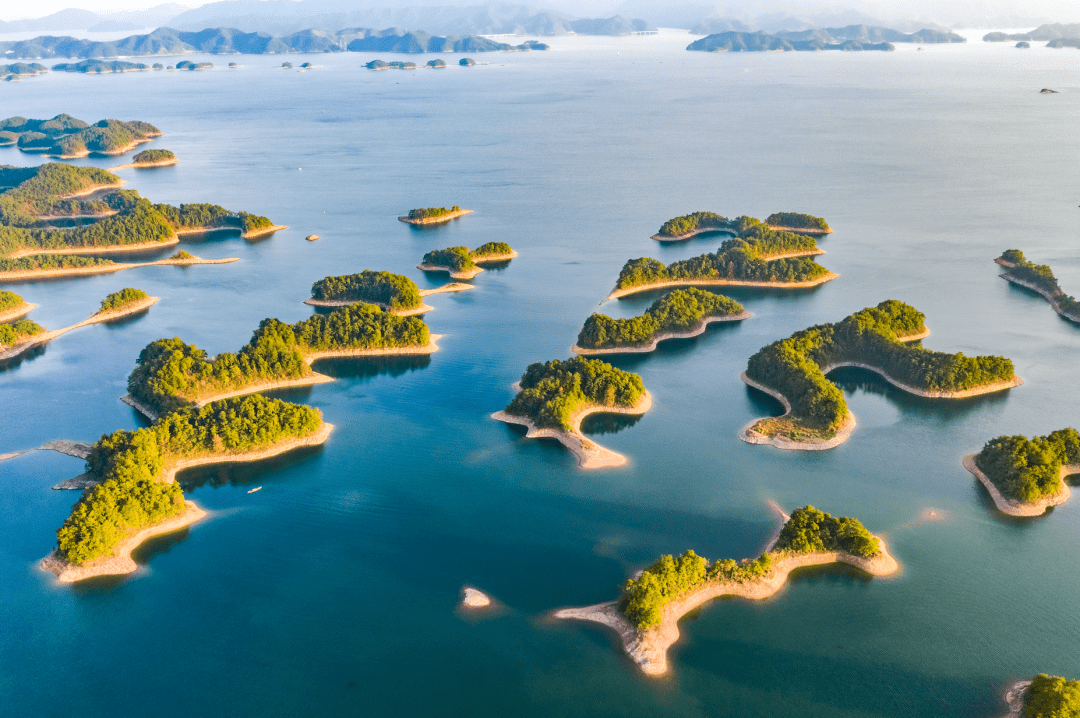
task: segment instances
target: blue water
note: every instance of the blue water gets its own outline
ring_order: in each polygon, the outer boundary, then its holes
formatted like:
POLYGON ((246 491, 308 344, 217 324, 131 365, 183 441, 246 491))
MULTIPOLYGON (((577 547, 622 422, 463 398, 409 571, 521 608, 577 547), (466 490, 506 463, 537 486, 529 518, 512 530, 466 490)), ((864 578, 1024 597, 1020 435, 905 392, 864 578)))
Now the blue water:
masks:
MULTIPOLYGON (((190 73, 50 75, 0 87, 4 116, 143 119, 167 133, 150 146, 174 150, 179 166, 124 174, 129 186, 156 202, 213 202, 266 215, 291 228, 257 242, 223 234, 182 248, 205 258, 240 257, 229 265, 145 268, 89 278, 5 285, 39 306, 30 317, 51 329, 81 321, 111 291, 132 285, 162 298, 147 314, 121 324, 87 326, 0 372, 0 454, 57 438, 85 440, 144 422, 119 399, 140 348, 156 338, 179 336, 213 353, 238 349, 265 316, 294 322, 312 313, 302 302, 316 278, 371 269, 405 273, 427 288, 446 281, 413 268, 428 249, 507 240, 521 255, 504 269, 480 274, 472 292, 431 297, 427 320, 442 349, 427 359, 323 362, 337 382, 276 395, 318 406, 337 427, 325 447, 256 464, 212 468, 180 476, 211 518, 141 550, 137 575, 69 587, 36 569, 77 496, 49 487, 82 471, 79 459, 38 451, 0 465, 0 713, 14 716, 843 716, 992 716, 1004 712, 999 693, 1012 680, 1041 671, 1076 676, 1080 662, 1077 500, 1035 521, 1002 520, 959 461, 999 433, 1041 434, 1076 422, 1079 328, 1060 319, 1040 297, 999 280, 992 258, 1012 246, 1053 267, 1066 291, 1079 292, 1076 52, 977 45, 877 53, 708 54, 683 52, 686 36, 558 39, 551 52, 476 57, 489 66, 369 73, 362 54, 317 56, 323 67, 304 73, 276 69, 281 57, 240 57, 244 68, 190 73), (626 468, 584 473, 561 447, 488 419, 512 397, 510 386, 530 362, 566 357, 578 331, 630 257, 685 258, 716 249, 716 236, 663 248, 648 238, 669 217, 706 208, 731 216, 793 210, 825 216, 834 227, 820 261, 841 278, 807 292, 731 291, 756 316, 615 364, 641 374, 656 403, 640 421, 589 421, 595 440, 629 457, 626 468), (909 397, 854 369, 835 373, 860 424, 847 444, 826 453, 790 453, 738 441, 738 428, 779 408, 738 381, 748 357, 763 345, 814 323, 834 321, 890 297, 926 312, 931 349, 1008 355, 1026 384, 1004 394, 952 403, 909 397), (904 572, 881 581, 840 569, 805 573, 767 602, 719 601, 684 622, 667 679, 644 680, 599 629, 547 619, 551 609, 614 599, 624 578, 662 553, 693 549, 709 558, 755 556, 774 526, 767 499, 855 516, 887 538, 904 572), (477 211, 444 227, 418 231, 394 220, 411 207, 452 204, 477 211), (462 615, 456 604, 466 583, 491 594, 500 608, 484 617, 462 615)), ((601 306, 615 317, 639 314, 654 297, 640 296, 601 306)), ((43 158, 0 148, 0 164, 34 164, 43 158)), ((119 160, 77 160, 108 168, 119 160)))

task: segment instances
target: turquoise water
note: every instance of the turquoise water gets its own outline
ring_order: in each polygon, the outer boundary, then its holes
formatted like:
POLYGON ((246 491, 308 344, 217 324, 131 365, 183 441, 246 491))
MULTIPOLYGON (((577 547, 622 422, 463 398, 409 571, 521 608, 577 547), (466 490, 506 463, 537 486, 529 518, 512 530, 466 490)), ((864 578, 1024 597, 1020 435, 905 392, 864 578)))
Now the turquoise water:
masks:
MULTIPOLYGON (((1076 52, 978 45, 878 53, 705 54, 682 52, 686 37, 559 40, 552 52, 477 57, 493 65, 407 73, 362 71, 368 55, 318 56, 324 67, 304 73, 274 69, 282 58, 242 57, 243 69, 192 73, 144 73, 97 77, 54 75, 3 85, 4 116, 147 119, 167 134, 150 145, 176 151, 179 166, 122 175, 153 202, 209 201, 266 215, 291 228, 257 242, 223 234, 182 248, 205 258, 240 257, 232 265, 146 268, 97 277, 4 286, 40 305, 30 317, 52 329, 88 317, 108 292, 132 285, 162 298, 148 313, 118 325, 86 326, 0 372, 0 454, 63 438, 87 441, 143 421, 119 399, 140 348, 153 339, 178 335, 213 353, 240 348, 263 317, 302 320, 312 280, 368 268, 405 273, 430 288, 446 281, 413 269, 428 249, 506 240, 521 254, 507 268, 478 275, 473 292, 430 297, 427 323, 444 338, 431 358, 318 363, 337 382, 275 395, 313 404, 337 427, 325 447, 256 464, 213 468, 180 476, 212 518, 140 550, 138 575, 68 588, 36 568, 77 496, 48 487, 81 472, 80 460, 42 451, 0 463, 0 684, 5 716, 213 716, 995 716, 1008 682, 1040 671, 1078 676, 1080 622, 1069 600, 1079 592, 1076 499, 1034 522, 1001 519, 959 460, 999 433, 1041 434, 1077 422, 1076 354, 1080 333, 1037 296, 1001 281, 992 258, 1012 246, 1053 267, 1066 292, 1079 293, 1076 52), (670 216, 707 208, 729 215, 806 210, 833 224, 820 261, 841 278, 806 292, 731 291, 755 316, 616 364, 641 374, 656 403, 640 421, 588 421, 594 439, 630 458, 627 468, 583 473, 564 449, 487 418, 512 398, 511 384, 532 361, 563 357, 629 257, 677 259, 716 249, 716 236, 664 248, 648 238, 670 216), (1004 394, 951 403, 909 397, 856 369, 835 372, 860 423, 848 443, 825 453, 790 453, 738 441, 739 427, 779 407, 738 380, 748 357, 764 344, 815 323, 835 320, 891 297, 926 312, 931 349, 1008 355, 1026 384, 1004 394), (682 623, 669 678, 644 680, 599 629, 547 619, 552 609, 613 599, 624 578, 662 553, 693 549, 709 558, 755 556, 775 525, 766 500, 858 517, 889 541, 903 574, 873 581, 845 569, 804 572, 769 602, 716 602, 682 623), (416 230, 394 219, 411 207, 447 204, 477 212, 438 229, 416 230), (462 615, 456 604, 466 583, 493 595, 500 609, 484 617, 462 615)), ((602 305, 612 316, 633 316, 655 298, 644 295, 602 305)), ((0 164, 32 164, 42 158, 0 148, 0 164)))

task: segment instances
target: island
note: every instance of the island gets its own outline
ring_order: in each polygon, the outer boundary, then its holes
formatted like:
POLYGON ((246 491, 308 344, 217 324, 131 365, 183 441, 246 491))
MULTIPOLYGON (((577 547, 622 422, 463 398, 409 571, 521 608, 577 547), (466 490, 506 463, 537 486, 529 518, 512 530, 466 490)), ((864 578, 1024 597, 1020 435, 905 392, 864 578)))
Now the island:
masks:
POLYGON ((1051 507, 1064 503, 1070 496, 1070 489, 1065 480, 1066 476, 1080 473, 1080 436, 1074 428, 1066 428, 1051 433, 1045 437, 1001 436, 987 442, 979 453, 966 456, 962 463, 986 488, 999 511, 1007 515, 1025 517, 1042 515, 1051 507))
POLYGON ((75 63, 62 63, 53 65, 51 70, 62 72, 77 72, 87 74, 95 74, 150 71, 151 67, 143 63, 135 63, 117 60, 88 59, 75 63))
POLYGON ((702 211, 670 219, 650 238, 663 242, 671 242, 682 241, 698 235, 722 232, 742 237, 763 223, 765 228, 795 232, 805 235, 821 235, 833 232, 824 219, 800 213, 774 213, 767 218, 764 223, 754 217, 744 216, 729 219, 713 212, 702 211))
POLYGON ((589 356, 607 354, 654 352, 660 341, 693 337, 703 333, 710 322, 741 321, 752 316, 741 304, 725 296, 692 287, 685 289, 678 289, 656 300, 644 314, 630 319, 613 319, 605 315, 593 313, 586 321, 572 350, 576 354, 589 356))
POLYGON ((652 405, 651 395, 646 391, 639 375, 621 370, 601 360, 575 357, 565 361, 554 360, 530 365, 515 388, 518 393, 505 410, 492 414, 492 418, 507 423, 523 425, 529 429, 525 438, 554 438, 568 448, 576 457, 582 469, 597 469, 621 466, 627 463, 626 457, 596 444, 581 434, 580 424, 585 417, 593 413, 644 414, 652 405))
POLYGON ((149 168, 174 165, 179 163, 173 152, 165 149, 153 149, 151 150, 145 150, 133 156, 131 163, 111 168, 111 171, 133 168, 149 168))
POLYGON ((1000 276, 1011 283, 1030 289, 1043 296, 1058 314, 1070 321, 1080 323, 1080 302, 1070 295, 1066 295, 1059 285, 1050 267, 1046 265, 1038 265, 1026 260, 1021 250, 1011 249, 1006 251, 994 261, 998 264, 1007 268, 1006 272, 1000 276))
POLYGON ((415 225, 430 225, 443 223, 474 212, 471 210, 464 210, 455 204, 452 208, 448 209, 444 207, 434 208, 425 208, 413 209, 409 211, 408 215, 399 217, 398 220, 405 223, 415 225))
POLYGON ((370 70, 378 70, 401 69, 403 70, 416 69, 417 67, 416 63, 397 61, 387 62, 380 60, 374 60, 365 64, 365 67, 370 70))
POLYGON ((181 61, 176 64, 175 68, 171 67, 169 69, 192 71, 211 69, 214 64, 207 62, 202 62, 198 63, 191 61, 181 61))
POLYGON ((688 613, 717 598, 731 596, 752 600, 761 600, 771 597, 784 586, 791 571, 798 568, 839 563, 852 566, 872 576, 895 574, 900 566, 889 553, 883 539, 870 533, 856 518, 832 517, 809 504, 787 516, 776 538, 758 559, 722 559, 711 562, 690 550, 676 558, 668 554, 625 583, 621 599, 588 607, 562 609, 554 613, 554 618, 596 622, 615 630, 621 639, 623 649, 645 674, 658 677, 668 671, 667 651, 680 637, 678 621, 688 613))
POLYGON ((57 534, 57 547, 41 564, 42 569, 56 574, 61 582, 72 582, 96 576, 129 573, 137 569, 130 552, 148 538, 177 530, 202 518, 206 513, 185 497, 175 478, 178 471, 200 465, 262 460, 297 448, 324 443, 333 427, 325 423, 318 409, 257 396, 220 400, 197 411, 185 410, 166 415, 149 427, 132 431, 117 431, 95 442, 86 461, 86 471, 96 484, 86 490, 57 534))
POLYGON ((806 214, 789 212, 773 213, 767 217, 764 224, 773 230, 785 230, 808 235, 823 235, 833 233, 832 229, 824 219, 806 214))
POLYGON ((855 416, 848 410, 843 392, 825 376, 838 367, 858 367, 877 373, 889 383, 915 396, 955 399, 997 392, 1018 386, 1024 382, 1014 374, 1013 361, 1000 356, 968 356, 931 351, 912 343, 929 335, 924 315, 909 305, 891 299, 851 315, 839 323, 817 325, 764 347, 749 359, 747 370, 740 376, 745 383, 774 397, 784 405, 784 415, 752 421, 738 436, 751 444, 770 444, 782 449, 805 450, 833 449, 848 438, 855 426, 855 416))
MULTIPOLYGON (((4 290, 0 290, 0 323, 7 322, 20 318, 34 309, 36 305, 25 301, 21 296, 9 291, 4 290)), ((0 344, 9 343, 0 340, 0 344)))
POLYGON ((461 604, 463 608, 473 609, 489 607, 492 603, 490 597, 477 589, 467 586, 462 588, 462 597, 461 604))
POLYGON ((179 337, 154 341, 142 350, 128 380, 129 396, 124 400, 151 418, 189 407, 199 408, 217 400, 271 389, 329 382, 333 379, 311 370, 311 363, 319 358, 431 354, 439 349, 422 318, 396 316, 374 305, 357 303, 289 325, 272 318, 263 320, 249 342, 236 353, 224 352, 211 359, 194 345, 184 343, 179 337))
POLYGON ((444 60, 440 59, 436 59, 428 62, 425 67, 428 68, 437 69, 446 68, 447 64, 444 60))
POLYGON ((110 294, 101 302, 99 310, 89 318, 75 325, 58 330, 48 331, 33 321, 23 320, 10 324, 0 324, 0 360, 12 359, 33 347, 40 345, 75 329, 94 324, 113 321, 143 312, 158 301, 158 297, 149 297, 142 290, 127 288, 110 294))
POLYGON ((378 305, 393 314, 405 316, 425 313, 433 308, 423 303, 423 295, 415 283, 405 276, 384 271, 364 270, 358 274, 328 277, 313 283, 310 297, 304 304, 324 307, 345 306, 360 302, 378 305))
POLYGON ((1030 49, 1031 46, 1029 42, 1024 41, 1016 42, 1015 49, 1030 49))
POLYGON ((811 258, 824 253, 811 236, 772 229, 759 224, 749 228, 738 237, 724 241, 716 252, 674 262, 666 266, 658 260, 644 257, 627 261, 621 271, 615 287, 604 301, 646 291, 669 287, 730 285, 787 288, 813 287, 838 277, 811 258))
POLYGON ((0 64, 0 76, 11 77, 16 78, 28 76, 34 76, 47 73, 49 69, 39 63, 26 63, 18 62, 10 64, 0 64))
POLYGON ((459 66, 470 67, 474 66, 477 64, 474 59, 470 58, 462 58, 459 62, 459 66))
POLYGON ((480 264, 506 262, 518 255, 506 242, 490 242, 471 251, 466 247, 460 246, 439 250, 434 250, 425 254, 422 262, 417 268, 426 271, 435 271, 448 272, 453 279, 471 279, 484 270, 480 264))
POLYGON ((291 69, 293 66, 291 62, 284 62, 280 65, 279 69, 291 69))
POLYGON ((164 133, 149 123, 137 121, 102 120, 92 125, 66 114, 62 114, 48 120, 35 120, 16 116, 0 121, 0 143, 17 145, 22 151, 39 152, 64 159, 80 158, 90 155, 113 156, 123 154, 141 143, 148 142, 164 133))
POLYGON ((228 65, 229 68, 236 69, 243 67, 243 66, 236 62, 230 62, 228 65))
POLYGON ((1003 698, 1011 711, 1003 718, 1063 718, 1080 715, 1080 681, 1040 673, 1029 680, 1020 681, 1010 686, 1003 698))

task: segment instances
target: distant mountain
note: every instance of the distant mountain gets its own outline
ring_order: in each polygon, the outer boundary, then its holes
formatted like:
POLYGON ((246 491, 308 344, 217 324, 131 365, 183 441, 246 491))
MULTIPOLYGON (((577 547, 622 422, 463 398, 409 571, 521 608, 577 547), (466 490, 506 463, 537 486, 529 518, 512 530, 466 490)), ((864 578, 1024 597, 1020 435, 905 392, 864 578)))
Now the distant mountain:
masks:
POLYGON ((707 35, 728 32, 754 32, 755 28, 739 20, 731 18, 718 18, 714 17, 701 20, 690 29, 690 34, 697 35, 707 35))
POLYGON ((795 32, 777 32, 777 36, 790 40, 817 41, 828 43, 841 43, 845 41, 852 41, 865 44, 870 43, 895 42, 928 44, 947 43, 964 43, 966 39, 952 32, 932 29, 922 29, 909 34, 888 28, 864 25, 852 25, 845 27, 831 27, 795 32))
MULTIPOLYGON (((888 42, 862 42, 851 39, 834 42, 829 41, 821 36, 809 36, 803 39, 791 39, 762 32, 752 33, 729 31, 713 34, 695 41, 686 47, 687 51, 728 52, 806 51, 825 51, 829 50, 848 51, 862 51, 866 50, 891 51, 896 48, 888 42)), ((818 31, 806 31, 813 34, 818 31)))
POLYGON ((1029 32, 1009 34, 1001 32, 993 32, 984 36, 983 40, 987 42, 1002 42, 1022 40, 1051 41, 1061 39, 1073 39, 1080 38, 1080 24, 1044 24, 1029 32))
POLYGON ((165 25, 167 21, 187 8, 175 3, 166 3, 145 10, 98 13, 75 8, 70 8, 39 18, 8 21, 0 21, 0 33, 27 32, 57 32, 83 30, 98 32, 120 31, 165 25))

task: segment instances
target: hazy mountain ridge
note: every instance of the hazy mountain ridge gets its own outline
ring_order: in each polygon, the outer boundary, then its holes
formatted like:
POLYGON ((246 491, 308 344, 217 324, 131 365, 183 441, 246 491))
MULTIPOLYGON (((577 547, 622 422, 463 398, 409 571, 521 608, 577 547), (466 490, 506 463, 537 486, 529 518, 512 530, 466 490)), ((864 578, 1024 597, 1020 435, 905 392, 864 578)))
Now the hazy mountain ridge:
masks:
POLYGON ((1003 32, 991 32, 984 36, 983 40, 987 42, 1028 41, 1051 41, 1065 39, 1080 39, 1080 24, 1069 24, 1053 23, 1042 25, 1029 32, 1008 34, 1003 32))

